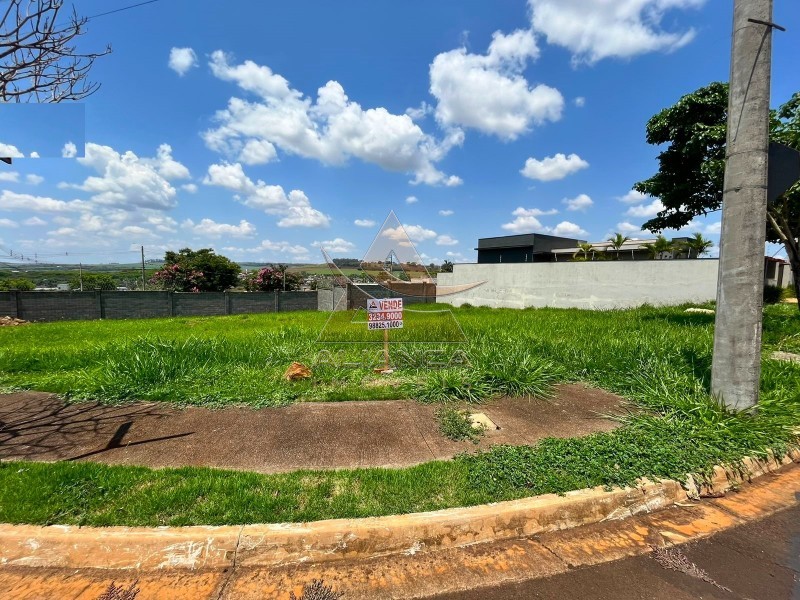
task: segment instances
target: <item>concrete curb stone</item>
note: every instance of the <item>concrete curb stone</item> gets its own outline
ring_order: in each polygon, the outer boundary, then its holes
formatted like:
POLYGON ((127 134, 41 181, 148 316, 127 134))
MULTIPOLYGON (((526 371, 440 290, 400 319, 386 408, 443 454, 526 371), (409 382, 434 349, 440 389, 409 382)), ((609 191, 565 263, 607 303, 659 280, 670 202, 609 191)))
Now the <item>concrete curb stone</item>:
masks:
POLYGON ((601 487, 568 492, 562 496, 551 494, 492 504, 422 513, 359 519, 338 519, 308 523, 264 524, 212 527, 207 526, 144 528, 116 527, 101 528, 61 526, 0 525, 0 565, 9 566, 152 570, 173 569, 224 569, 234 567, 276 567, 395 555, 412 556, 420 552, 460 547, 484 542, 506 540, 567 529, 652 512, 704 496, 719 497, 744 482, 775 471, 793 461, 800 463, 800 451, 796 448, 779 462, 772 454, 765 460, 747 458, 736 470, 716 467, 708 480, 689 474, 684 482, 665 480, 657 482, 642 480, 634 487, 606 490, 601 487))

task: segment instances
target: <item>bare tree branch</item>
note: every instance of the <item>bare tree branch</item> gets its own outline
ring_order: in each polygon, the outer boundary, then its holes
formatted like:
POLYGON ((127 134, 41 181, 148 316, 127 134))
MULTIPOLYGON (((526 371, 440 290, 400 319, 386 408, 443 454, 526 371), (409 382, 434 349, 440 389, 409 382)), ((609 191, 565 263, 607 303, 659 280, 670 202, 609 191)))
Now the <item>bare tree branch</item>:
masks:
POLYGON ((110 45, 102 52, 90 53, 79 52, 75 44, 76 39, 85 33, 86 18, 78 16, 73 8, 66 22, 59 22, 59 14, 63 6, 63 0, 6 0, 10 3, 0 17, 0 102, 40 102, 55 103, 67 100, 81 100, 96 92, 100 84, 88 80, 88 75, 95 59, 111 52, 110 45))

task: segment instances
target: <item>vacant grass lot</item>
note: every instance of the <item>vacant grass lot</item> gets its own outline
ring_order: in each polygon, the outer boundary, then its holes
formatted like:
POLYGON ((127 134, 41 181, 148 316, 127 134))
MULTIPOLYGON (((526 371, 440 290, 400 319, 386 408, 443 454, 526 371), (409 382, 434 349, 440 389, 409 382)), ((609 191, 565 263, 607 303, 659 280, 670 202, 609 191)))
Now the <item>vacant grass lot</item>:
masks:
MULTIPOLYGON (((615 431, 572 440, 545 440, 533 447, 498 447, 480 454, 403 469, 377 469, 262 475, 193 468, 158 470, 90 464, 6 463, 0 466, 0 522, 154 525, 208 524, 292 521, 402 513, 502 500, 597 485, 624 485, 641 476, 674 477, 773 448, 779 451, 798 440, 792 430, 800 425, 800 365, 763 360, 762 399, 757 413, 730 414, 708 397, 713 326, 713 316, 684 313, 683 308, 643 309, 607 312, 549 309, 520 311, 465 308, 452 310, 469 342, 458 345, 409 343, 392 350, 404 366, 393 376, 376 380, 369 367, 347 368, 338 363, 364 361, 363 345, 327 344, 321 359, 316 341, 329 316, 323 313, 292 313, 211 318, 39 324, 0 330, 0 386, 54 391, 77 398, 98 398, 115 402, 136 398, 221 406, 233 402, 268 407, 295 401, 409 397, 427 401, 478 400, 496 394, 545 394, 554 381, 583 381, 620 394, 642 409, 623 418, 625 426, 615 431), (314 365, 314 380, 290 384, 280 379, 285 367, 294 360, 314 365), (432 359, 450 365, 446 368, 429 368, 432 359)), ((764 350, 800 351, 800 319, 795 306, 773 306, 765 310, 764 350)), ((365 362, 376 361, 378 346, 373 346, 365 362)))

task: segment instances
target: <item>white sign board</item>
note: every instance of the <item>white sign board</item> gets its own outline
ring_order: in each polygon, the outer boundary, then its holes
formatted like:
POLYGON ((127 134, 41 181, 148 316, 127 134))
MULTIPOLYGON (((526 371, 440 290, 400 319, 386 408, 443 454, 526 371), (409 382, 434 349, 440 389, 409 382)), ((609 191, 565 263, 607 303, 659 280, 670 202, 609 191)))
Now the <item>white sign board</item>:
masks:
POLYGON ((403 328, 403 302, 402 298, 389 298, 385 299, 367 299, 368 323, 368 330, 379 330, 398 329, 403 328))

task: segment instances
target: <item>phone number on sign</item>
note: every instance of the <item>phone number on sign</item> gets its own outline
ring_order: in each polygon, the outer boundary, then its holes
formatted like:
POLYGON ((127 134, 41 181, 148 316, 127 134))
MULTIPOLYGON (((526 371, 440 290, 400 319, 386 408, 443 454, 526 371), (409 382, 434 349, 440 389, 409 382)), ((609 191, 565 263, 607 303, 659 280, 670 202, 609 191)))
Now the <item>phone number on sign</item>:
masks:
POLYGON ((402 311, 396 311, 394 312, 376 312, 368 313, 368 321, 403 321, 403 315, 402 311))
POLYGON ((399 320, 395 320, 391 321, 376 321, 368 323, 368 330, 377 330, 394 329, 398 329, 403 328, 403 321, 399 320))

